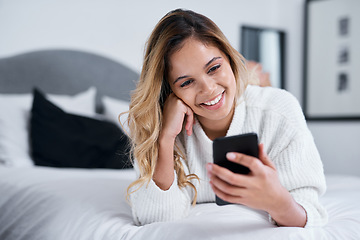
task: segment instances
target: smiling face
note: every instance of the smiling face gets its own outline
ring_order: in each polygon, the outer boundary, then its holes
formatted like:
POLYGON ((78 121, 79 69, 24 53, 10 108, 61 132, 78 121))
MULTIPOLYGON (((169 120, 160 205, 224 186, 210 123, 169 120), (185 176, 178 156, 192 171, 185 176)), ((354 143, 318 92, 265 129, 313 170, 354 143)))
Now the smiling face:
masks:
POLYGON ((207 45, 193 38, 186 39, 184 44, 180 50, 173 53, 170 57, 170 67, 168 75, 168 80, 172 90, 175 94, 180 99, 191 108, 204 128, 204 130, 208 129, 213 130, 227 130, 230 124, 232 118, 236 88, 236 81, 228 59, 226 55, 216 47, 212 45, 207 45))

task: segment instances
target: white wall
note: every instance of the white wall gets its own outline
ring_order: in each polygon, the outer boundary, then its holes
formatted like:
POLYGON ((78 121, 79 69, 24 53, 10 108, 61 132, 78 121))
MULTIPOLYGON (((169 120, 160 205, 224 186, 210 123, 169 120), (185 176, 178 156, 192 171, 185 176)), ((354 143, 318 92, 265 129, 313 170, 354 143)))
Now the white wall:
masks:
POLYGON ((194 1, 190 0, 176 1, 161 0, 157 1, 146 1, 134 0, 130 1, 110 0, 0 0, 0 57, 34 49, 59 48, 70 48, 81 49, 98 53, 111 57, 127 64, 135 70, 140 71, 145 41, 158 20, 170 10, 181 7, 191 9, 202 13, 213 19, 221 28, 235 47, 239 47, 239 30, 241 22, 247 22, 267 26, 276 26, 279 21, 274 13, 277 9, 275 4, 269 3, 274 1, 257 0, 249 1, 224 0, 220 3, 216 1, 194 1), (258 9, 259 5, 266 3, 266 7, 258 9))
MULTIPOLYGON (((263 27, 278 28, 287 31, 286 78, 287 89, 302 101, 303 20, 304 0, 224 0, 220 1, 202 0, 195 1, 189 0, 176 1, 160 0, 156 1, 136 0, 129 1, 113 0, 0 0, 0 57, 8 56, 32 50, 55 48, 80 49, 103 55, 126 64, 135 71, 140 72, 145 41, 158 20, 168 11, 179 7, 191 9, 200 12, 214 20, 223 31, 235 48, 239 50, 240 42, 240 25, 245 24, 263 27)), ((309 126, 313 134, 324 163, 326 173, 348 173, 360 175, 360 142, 358 136, 360 132, 360 122, 338 122, 334 123, 324 122, 309 122, 309 126)))

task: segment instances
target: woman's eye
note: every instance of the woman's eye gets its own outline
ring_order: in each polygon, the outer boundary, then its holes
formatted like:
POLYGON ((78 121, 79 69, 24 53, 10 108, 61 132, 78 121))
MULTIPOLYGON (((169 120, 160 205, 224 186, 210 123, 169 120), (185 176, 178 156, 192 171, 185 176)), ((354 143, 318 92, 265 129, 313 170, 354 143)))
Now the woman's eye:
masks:
POLYGON ((180 85, 181 87, 185 87, 192 83, 193 81, 194 80, 191 79, 187 80, 180 85))
POLYGON ((222 66, 219 64, 217 65, 216 65, 210 68, 208 72, 209 73, 215 72, 217 70, 222 66))

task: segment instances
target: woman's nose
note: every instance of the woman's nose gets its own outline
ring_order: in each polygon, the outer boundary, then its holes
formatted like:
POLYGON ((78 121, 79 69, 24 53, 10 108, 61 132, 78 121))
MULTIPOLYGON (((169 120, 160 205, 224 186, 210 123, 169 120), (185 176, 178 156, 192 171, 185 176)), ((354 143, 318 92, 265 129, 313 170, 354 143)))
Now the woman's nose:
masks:
POLYGON ((201 86, 200 92, 204 94, 208 94, 211 95, 216 89, 216 83, 213 79, 209 78, 203 78, 202 80, 201 78, 200 84, 200 88, 201 86))

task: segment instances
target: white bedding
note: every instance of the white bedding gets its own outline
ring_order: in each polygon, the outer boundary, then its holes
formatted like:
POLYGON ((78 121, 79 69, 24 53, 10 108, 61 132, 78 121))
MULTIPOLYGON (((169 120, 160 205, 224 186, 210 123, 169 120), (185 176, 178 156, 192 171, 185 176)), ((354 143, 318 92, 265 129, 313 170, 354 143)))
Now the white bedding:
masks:
POLYGON ((329 214, 329 223, 323 228, 304 229, 300 228, 279 228, 270 224, 265 213, 253 210, 243 206, 232 205, 219 207, 214 204, 199 204, 193 208, 189 217, 175 222, 155 223, 139 227, 132 224, 131 209, 125 199, 125 193, 128 185, 135 177, 134 170, 96 170, 74 169, 60 169, 41 167, 32 168, 0 168, 0 240, 35 240, 50 239, 73 240, 145 239, 261 239, 360 239, 360 178, 349 176, 327 176, 328 191, 320 200, 326 207, 329 214))

